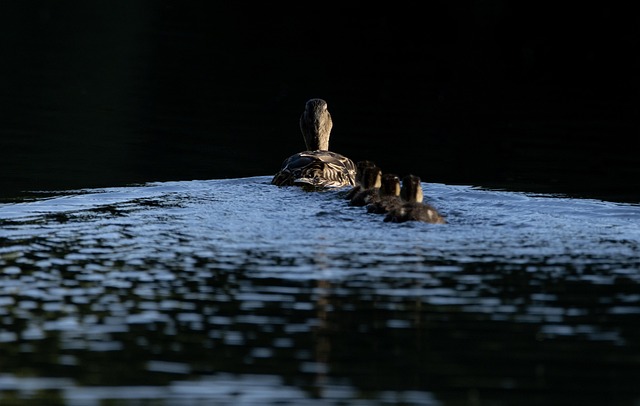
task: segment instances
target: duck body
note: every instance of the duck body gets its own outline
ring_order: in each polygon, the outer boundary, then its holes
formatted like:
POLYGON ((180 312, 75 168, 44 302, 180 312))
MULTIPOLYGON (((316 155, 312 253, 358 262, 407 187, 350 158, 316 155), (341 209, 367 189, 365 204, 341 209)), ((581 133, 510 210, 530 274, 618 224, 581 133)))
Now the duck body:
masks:
POLYGON ((381 185, 378 191, 379 196, 367 205, 367 213, 384 214, 403 203, 400 197, 400 181, 397 175, 393 174, 383 174, 381 180, 381 185))
POLYGON ((435 224, 445 224, 447 223, 434 207, 426 203, 420 203, 415 202, 411 203, 405 203, 390 210, 383 221, 388 222, 401 223, 409 221, 417 221, 435 224))
POLYGON ((273 177, 271 183, 278 186, 291 186, 295 185, 317 189, 328 188, 335 188, 356 185, 356 166, 353 161, 345 156, 335 152, 329 151, 329 139, 333 124, 331 116, 328 110, 326 101, 316 98, 307 101, 303 112, 300 118, 300 127, 307 150, 292 155, 283 161, 280 169, 273 177))
POLYGON ((315 188, 329 188, 349 186, 355 186, 355 175, 356 169, 352 161, 340 154, 329 151, 316 150, 314 151, 305 151, 297 153, 287 158, 283 163, 280 170, 273 178, 271 183, 280 186, 307 186, 315 188))
POLYGON ((378 200, 371 203, 367 205, 367 212, 377 214, 385 214, 394 209, 402 205, 401 200, 396 196, 381 196, 378 200))
POLYGON ((364 189, 360 191, 350 200, 349 205, 352 206, 366 206, 376 199, 378 192, 375 188, 371 188, 367 189, 364 189))
POLYGON ((403 178, 400 195, 402 203, 392 208, 384 218, 384 222, 391 222, 400 223, 408 221, 418 221, 436 224, 446 224, 444 217, 438 212, 436 208, 429 204, 423 202, 423 192, 420 177, 413 175, 408 175, 403 178))
POLYGON ((382 176, 380 167, 374 166, 365 167, 363 172, 362 179, 361 189, 353 195, 349 202, 349 206, 365 206, 373 202, 378 197, 379 193, 378 191, 381 185, 381 178, 382 176))
POLYGON ((365 168, 375 166, 375 162, 368 160, 357 161, 356 168, 355 185, 345 194, 344 199, 350 200, 359 192, 363 189, 363 179, 365 172, 365 168))

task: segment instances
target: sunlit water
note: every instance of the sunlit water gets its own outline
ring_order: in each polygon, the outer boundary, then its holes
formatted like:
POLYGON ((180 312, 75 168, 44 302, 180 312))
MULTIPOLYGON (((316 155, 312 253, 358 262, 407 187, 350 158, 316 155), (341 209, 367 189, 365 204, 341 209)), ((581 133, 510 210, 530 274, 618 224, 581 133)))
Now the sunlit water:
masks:
POLYGON ((154 405, 237 404, 382 404, 439 405, 640 404, 640 206, 438 184, 423 184, 427 197, 449 221, 445 226, 419 223, 392 224, 360 207, 349 207, 339 191, 313 192, 272 186, 266 176, 238 179, 159 183, 121 188, 73 191, 0 206, 0 404, 48 404, 97 405, 109 399, 128 406, 155 401, 154 405))

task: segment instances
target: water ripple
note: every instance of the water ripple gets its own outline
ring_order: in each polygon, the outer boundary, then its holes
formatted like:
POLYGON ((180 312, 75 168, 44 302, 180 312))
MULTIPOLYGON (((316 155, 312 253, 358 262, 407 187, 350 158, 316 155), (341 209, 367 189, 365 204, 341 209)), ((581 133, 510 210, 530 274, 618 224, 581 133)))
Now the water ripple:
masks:
MULTIPOLYGON (((480 381, 493 391, 484 396, 495 401, 507 391, 523 401, 533 373, 540 378, 539 389, 576 386, 569 377, 591 385, 597 396, 580 398, 583 404, 596 404, 616 390, 602 374, 629 376, 616 384, 632 401, 640 399, 635 383, 640 376, 628 368, 640 357, 636 343, 640 335, 640 206, 439 184, 424 185, 428 200, 446 216, 449 224, 385 223, 380 216, 346 204, 341 191, 312 192, 269 185, 269 176, 240 179, 156 183, 133 187, 77 191, 27 202, 0 204, 0 348, 17 356, 4 361, 0 389, 27 399, 33 391, 73 402, 104 399, 165 399, 169 405, 177 399, 236 398, 232 393, 278 401, 285 392, 312 405, 317 398, 335 402, 433 404, 467 398, 452 395, 459 387, 473 392, 480 381), (585 360, 600 367, 585 375, 576 362, 585 360), (220 391, 222 381, 234 390, 220 391), (131 382, 153 382, 153 388, 131 382), (561 374, 543 372, 562 368, 561 374)), ((554 391, 551 400, 559 400, 564 394, 554 391)))

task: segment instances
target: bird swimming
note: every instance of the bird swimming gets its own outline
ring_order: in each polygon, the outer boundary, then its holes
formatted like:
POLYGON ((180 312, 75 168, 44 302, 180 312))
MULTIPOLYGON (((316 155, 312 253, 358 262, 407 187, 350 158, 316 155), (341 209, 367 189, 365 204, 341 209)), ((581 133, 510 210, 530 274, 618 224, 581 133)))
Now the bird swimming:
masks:
POLYGON ((363 178, 367 167, 375 166, 375 162, 368 160, 361 160, 356 163, 356 168, 355 185, 344 195, 345 199, 350 200, 360 191, 364 188, 362 186, 363 182, 363 178))
POLYGON ((423 191, 421 185, 421 181, 419 177, 415 175, 408 175, 403 178, 401 192, 401 197, 404 203, 388 212, 384 220, 386 222, 394 222, 399 223, 409 221, 418 221, 437 224, 446 224, 444 217, 438 212, 436 208, 429 204, 423 202, 423 191))
POLYGON ((273 177, 271 183, 278 186, 300 186, 312 189, 335 188, 356 185, 355 177, 357 170, 353 161, 345 156, 329 150, 329 139, 333 124, 325 99, 314 98, 307 101, 299 121, 306 148, 306 150, 292 155, 284 160, 279 171, 273 177))
POLYGON ((374 165, 365 167, 363 172, 362 179, 361 190, 356 193, 349 201, 349 206, 365 206, 371 202, 374 198, 378 196, 378 190, 381 185, 381 181, 382 173, 380 168, 374 165))
POLYGON ((378 197, 367 205, 367 212, 370 213, 382 214, 386 213, 404 203, 403 202, 400 196, 401 189, 399 177, 395 174, 387 173, 382 175, 381 181, 381 185, 378 191, 378 197))

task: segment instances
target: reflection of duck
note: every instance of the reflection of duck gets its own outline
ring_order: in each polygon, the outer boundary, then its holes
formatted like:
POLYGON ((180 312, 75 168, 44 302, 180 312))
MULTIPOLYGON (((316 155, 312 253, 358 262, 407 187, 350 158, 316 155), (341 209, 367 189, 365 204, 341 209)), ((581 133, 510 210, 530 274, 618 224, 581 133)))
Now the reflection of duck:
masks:
POLYGON ((360 191, 362 190, 363 176, 364 176, 365 168, 375 166, 374 162, 367 160, 357 161, 356 167, 355 186, 348 191, 345 195, 345 199, 350 200, 360 191))
POLYGON ((367 212, 372 213, 381 214, 386 213, 392 209, 402 204, 400 196, 401 187, 400 186, 400 180, 398 176, 394 174, 383 174, 381 181, 381 185, 378 192, 379 194, 378 198, 367 205, 367 212))
POLYGON ((332 120, 325 101, 321 99, 311 99, 306 102, 305 109, 300 118, 300 126, 307 150, 293 155, 284 161, 279 172, 275 175, 270 183, 280 186, 286 186, 295 185, 316 188, 354 186, 355 180, 356 168, 352 160, 340 154, 329 151, 329 140, 332 127, 332 120))
POLYGON ((349 203, 352 206, 364 206, 370 203, 378 194, 378 190, 381 185, 381 169, 375 165, 373 166, 365 167, 363 172, 362 185, 362 189, 352 197, 349 203))
POLYGON ((429 223, 442 224, 446 223, 445 219, 438 212, 435 207, 423 202, 423 193, 420 178, 414 175, 408 175, 403 178, 401 192, 401 197, 404 203, 390 211, 383 221, 390 222, 395 222, 399 223, 409 221, 420 221, 429 223))

